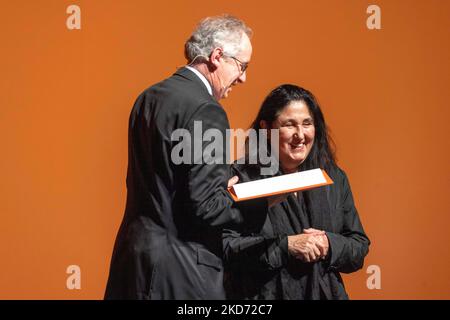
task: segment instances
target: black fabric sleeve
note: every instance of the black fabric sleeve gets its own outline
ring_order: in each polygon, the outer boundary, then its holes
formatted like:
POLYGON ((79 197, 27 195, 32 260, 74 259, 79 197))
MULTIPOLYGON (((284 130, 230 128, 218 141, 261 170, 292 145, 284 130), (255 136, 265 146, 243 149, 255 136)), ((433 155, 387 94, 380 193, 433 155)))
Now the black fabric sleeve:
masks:
POLYGON ((357 211, 355 207, 351 190, 347 177, 343 171, 341 171, 343 178, 340 187, 341 197, 342 201, 338 209, 343 215, 343 229, 341 233, 326 232, 329 242, 329 255, 328 259, 329 263, 328 267, 330 271, 336 271, 346 273, 350 273, 362 268, 364 261, 369 249, 370 241, 365 233, 357 211))
POLYGON ((252 270, 276 270, 286 265, 288 259, 287 236, 280 236, 271 238, 258 235, 250 235, 246 236, 241 234, 235 230, 225 229, 223 233, 224 257, 225 262, 232 268, 236 266, 243 267, 252 270))

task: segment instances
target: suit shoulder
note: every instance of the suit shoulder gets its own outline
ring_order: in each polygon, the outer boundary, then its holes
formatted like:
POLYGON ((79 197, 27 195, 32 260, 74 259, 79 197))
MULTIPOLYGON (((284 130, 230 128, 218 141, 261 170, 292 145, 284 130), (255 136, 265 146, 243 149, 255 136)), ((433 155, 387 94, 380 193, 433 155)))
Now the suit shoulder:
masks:
POLYGON ((327 172, 331 178, 334 182, 340 184, 348 179, 346 174, 344 170, 338 166, 337 165, 333 165, 332 167, 327 170, 327 172))
POLYGON ((173 111, 178 109, 183 112, 193 112, 205 105, 213 105, 220 108, 220 104, 203 88, 196 82, 186 79, 175 74, 172 76, 162 81, 151 86, 143 91, 142 95, 151 100, 156 100, 160 103, 170 107, 173 111))

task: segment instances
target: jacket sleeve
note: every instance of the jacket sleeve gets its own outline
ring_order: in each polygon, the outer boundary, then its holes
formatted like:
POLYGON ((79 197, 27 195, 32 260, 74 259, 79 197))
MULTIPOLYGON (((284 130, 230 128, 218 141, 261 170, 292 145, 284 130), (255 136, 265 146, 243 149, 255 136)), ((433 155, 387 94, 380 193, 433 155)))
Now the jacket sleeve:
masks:
POLYGON ((329 270, 346 273, 350 273, 361 269, 364 263, 364 259, 368 252, 370 241, 364 231, 357 211, 355 207, 351 190, 347 177, 344 172, 341 171, 343 175, 342 183, 340 187, 341 193, 340 197, 341 201, 337 208, 343 216, 343 227, 340 233, 326 232, 329 242, 330 251, 328 259, 329 263, 329 270))
MULTIPOLYGON (((229 123, 225 112, 220 105, 211 103, 204 103, 194 114, 190 119, 187 127, 191 137, 191 153, 193 161, 187 168, 186 177, 187 191, 185 205, 202 222, 210 226, 222 228, 231 223, 243 223, 243 216, 227 191, 228 181, 231 177, 230 162, 228 158, 227 129, 229 129, 229 123)), ((267 203, 265 199, 255 202, 256 210, 266 209, 267 203)))
POLYGON ((250 235, 246 236, 241 234, 235 230, 225 229, 223 233, 224 257, 224 261, 232 268, 235 266, 244 266, 248 269, 257 270, 276 270, 286 265, 288 259, 287 236, 280 236, 271 238, 260 235, 250 235))

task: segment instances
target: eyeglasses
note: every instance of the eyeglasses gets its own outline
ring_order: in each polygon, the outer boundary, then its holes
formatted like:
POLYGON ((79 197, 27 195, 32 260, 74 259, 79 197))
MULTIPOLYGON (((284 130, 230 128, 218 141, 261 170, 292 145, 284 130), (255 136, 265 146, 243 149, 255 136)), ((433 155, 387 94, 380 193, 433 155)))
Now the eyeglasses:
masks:
POLYGON ((248 68, 249 62, 245 62, 245 63, 241 61, 235 57, 234 56, 230 56, 226 55, 226 56, 231 58, 237 62, 240 66, 241 73, 243 74, 246 70, 248 68))

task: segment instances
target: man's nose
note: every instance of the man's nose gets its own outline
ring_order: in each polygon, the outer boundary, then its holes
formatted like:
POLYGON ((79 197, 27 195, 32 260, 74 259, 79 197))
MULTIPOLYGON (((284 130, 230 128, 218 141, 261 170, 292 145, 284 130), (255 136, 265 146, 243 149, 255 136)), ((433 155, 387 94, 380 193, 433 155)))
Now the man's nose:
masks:
POLYGON ((246 80, 246 71, 244 71, 238 78, 238 82, 240 83, 244 83, 246 80))

